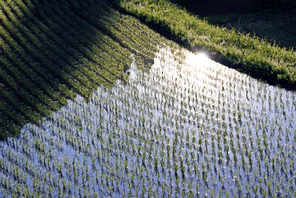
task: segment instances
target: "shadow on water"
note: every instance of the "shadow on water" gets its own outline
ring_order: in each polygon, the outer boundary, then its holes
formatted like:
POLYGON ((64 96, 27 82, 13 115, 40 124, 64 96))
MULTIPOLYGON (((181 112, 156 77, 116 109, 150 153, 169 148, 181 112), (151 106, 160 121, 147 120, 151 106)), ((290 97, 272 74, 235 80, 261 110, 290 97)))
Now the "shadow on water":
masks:
POLYGON ((111 87, 116 79, 125 79, 124 72, 128 66, 130 53, 121 49, 122 45, 115 41, 119 39, 108 27, 108 18, 112 18, 112 9, 101 1, 86 0, 82 1, 36 0, 11 1, 2 2, 0 6, 0 29, 0 63, 1 67, 0 88, 0 138, 4 139, 9 136, 14 136, 19 134, 22 127, 28 122, 37 123, 40 118, 49 114, 53 111, 57 110, 67 103, 67 99, 73 99, 77 93, 87 98, 98 85, 102 84, 111 87))

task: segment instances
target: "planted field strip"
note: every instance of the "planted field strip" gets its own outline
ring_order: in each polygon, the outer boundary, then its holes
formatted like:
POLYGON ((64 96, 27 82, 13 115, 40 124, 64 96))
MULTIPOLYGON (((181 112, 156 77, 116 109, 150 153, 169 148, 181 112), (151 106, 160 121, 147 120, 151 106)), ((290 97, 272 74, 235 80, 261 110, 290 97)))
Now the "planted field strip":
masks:
POLYGON ((1 94, 0 115, 0 138, 18 134, 22 126, 29 122, 37 122, 43 116, 49 115, 51 111, 56 111, 66 104, 67 99, 74 99, 76 93, 85 97, 90 97, 91 93, 100 85, 111 88, 117 79, 126 80, 125 72, 128 68, 129 57, 131 53, 137 54, 139 67, 143 69, 149 69, 153 62, 154 53, 157 51, 156 42, 176 48, 177 46, 154 32, 134 18, 122 14, 115 10, 103 1, 94 1, 90 0, 82 1, 55 1, 51 2, 35 0, 0 1, 0 65, 0 88, 1 94))
POLYGON ((93 93, 88 102, 79 94, 74 100, 67 100, 68 104, 36 124, 28 124, 24 126, 19 139, 10 138, 0 144, 0 196, 9 197, 13 195, 22 196, 73 197, 163 197, 189 197, 206 196, 237 197, 295 196, 296 174, 295 144, 296 140, 296 93, 262 83, 250 77, 212 61, 201 54, 196 55, 185 50, 171 50, 167 48, 159 48, 150 71, 145 73, 138 69, 134 58, 129 70, 130 74, 127 83, 117 80, 112 90, 101 86, 93 93))

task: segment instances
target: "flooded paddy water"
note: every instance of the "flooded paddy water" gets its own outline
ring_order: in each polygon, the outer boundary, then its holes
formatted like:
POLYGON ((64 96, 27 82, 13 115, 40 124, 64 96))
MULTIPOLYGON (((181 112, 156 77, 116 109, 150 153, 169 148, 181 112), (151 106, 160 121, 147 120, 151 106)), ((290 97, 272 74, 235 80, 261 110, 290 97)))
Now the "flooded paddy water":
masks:
POLYGON ((205 196, 238 197, 295 196, 296 188, 296 155, 295 151, 296 135, 296 93, 262 83, 243 74, 212 61, 202 54, 194 54, 185 50, 181 51, 185 58, 180 58, 168 48, 161 48, 156 55, 151 70, 146 74, 136 68, 135 56, 130 70, 129 82, 125 84, 118 81, 111 90, 100 86, 87 103, 80 95, 73 101, 69 100, 67 105, 44 120, 38 125, 28 124, 22 129, 22 136, 18 139, 8 139, 0 144, 0 197, 24 196, 67 197, 190 197, 205 196))

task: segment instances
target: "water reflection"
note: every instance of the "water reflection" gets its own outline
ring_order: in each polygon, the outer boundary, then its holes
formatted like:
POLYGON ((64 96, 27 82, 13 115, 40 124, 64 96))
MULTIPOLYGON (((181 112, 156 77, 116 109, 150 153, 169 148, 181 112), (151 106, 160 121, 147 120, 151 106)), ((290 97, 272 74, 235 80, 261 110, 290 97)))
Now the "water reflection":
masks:
POLYGON ((30 196, 43 195, 57 197, 61 196, 114 197, 132 196, 147 197, 155 196, 184 197, 201 195, 224 196, 268 196, 272 193, 290 196, 295 190, 295 162, 296 102, 295 93, 261 83, 245 75, 214 62, 207 58, 183 50, 184 60, 166 48, 162 48, 155 56, 155 61, 149 73, 144 73, 137 69, 134 55, 129 74, 130 83, 124 84, 118 81, 112 90, 101 87, 93 94, 88 103, 79 95, 59 111, 53 114, 38 125, 29 124, 23 127, 21 139, 9 139, 1 145, 0 167, 0 196, 11 196, 14 192, 30 196))

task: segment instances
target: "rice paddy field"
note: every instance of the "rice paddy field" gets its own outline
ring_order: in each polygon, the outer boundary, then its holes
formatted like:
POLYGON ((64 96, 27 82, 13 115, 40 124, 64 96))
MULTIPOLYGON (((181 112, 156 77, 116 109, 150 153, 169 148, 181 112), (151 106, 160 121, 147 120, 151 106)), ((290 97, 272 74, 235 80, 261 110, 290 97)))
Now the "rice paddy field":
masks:
POLYGON ((216 62, 206 53, 193 53, 155 32, 135 18, 119 11, 105 1, 78 1, 9 0, 1 2, 0 48, 1 74, 0 82, 1 128, 0 157, 0 197, 296 197, 296 92, 270 85, 216 62))
POLYGON ((270 196, 295 197, 296 167, 295 151, 296 131, 296 94, 288 91, 265 84, 210 60, 203 54, 194 54, 184 50, 180 52, 184 57, 179 59, 169 48, 160 48, 154 59, 154 63, 150 71, 144 73, 137 69, 135 57, 131 65, 128 83, 118 80, 111 90, 101 86, 94 92, 88 102, 79 95, 60 110, 53 113, 38 124, 29 124, 23 127, 21 137, 17 139, 10 138, 1 143, 0 171, 1 196, 6 197, 22 195, 26 197, 44 196, 49 197, 201 197, 211 196, 216 197, 263 197, 270 196))
POLYGON ((137 54, 139 67, 143 69, 151 67, 154 55, 157 49, 157 44, 177 45, 157 34, 134 18, 117 11, 104 1, 68 1, 18 0, 0 1, 0 91, 0 139, 18 135, 22 127, 29 122, 37 122, 42 117, 49 115, 52 111, 56 111, 66 104, 68 99, 74 99, 77 93, 89 99, 91 93, 100 85, 111 88, 117 79, 125 80, 125 73, 130 63, 129 57, 131 53, 137 54))

